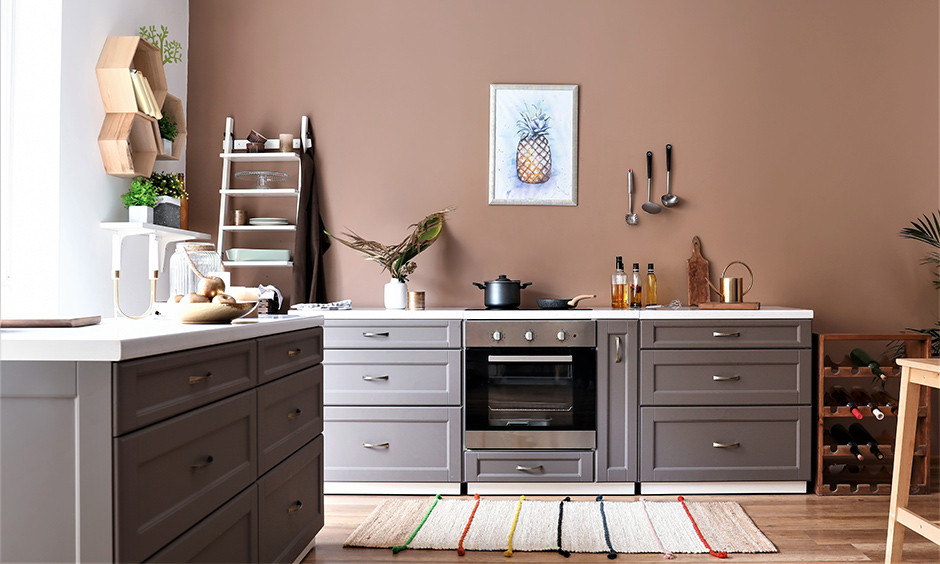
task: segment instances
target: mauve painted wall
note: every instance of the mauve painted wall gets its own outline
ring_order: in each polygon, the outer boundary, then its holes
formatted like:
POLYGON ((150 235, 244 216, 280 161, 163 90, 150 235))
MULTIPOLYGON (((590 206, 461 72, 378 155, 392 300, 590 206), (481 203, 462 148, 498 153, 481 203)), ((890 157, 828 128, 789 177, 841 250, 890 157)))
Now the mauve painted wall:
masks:
MULTIPOLYGON (((457 206, 443 238, 420 257, 409 288, 426 291, 428 307, 482 307, 482 292, 469 284, 505 275, 535 284, 523 292, 525 307, 537 298, 597 293, 598 299, 583 306, 606 307, 615 254, 629 262, 656 263, 661 300, 687 299, 686 266, 694 234, 700 236, 714 277, 732 260, 745 261, 757 277, 748 301, 816 309, 816 332, 892 332, 936 323, 940 302, 921 259, 928 247, 896 236, 911 220, 940 207, 938 184, 938 33, 940 22, 937 2, 746 0, 681 1, 421 0, 278 1, 200 0, 190 4, 187 173, 193 229, 215 233, 218 219, 219 151, 225 116, 235 116, 238 138, 254 128, 269 136, 298 129, 301 114, 310 115, 317 141, 318 177, 327 227, 390 243, 404 238, 408 225, 445 206, 457 206), (489 85, 493 83, 576 84, 580 85, 578 207, 488 206, 489 85), (637 171, 638 195, 645 199, 645 151, 654 151, 654 198, 665 192, 664 144, 673 144, 673 188, 683 203, 654 217, 641 212, 638 227, 625 224, 627 168, 637 171)), ((351 298, 356 306, 380 306, 387 276, 357 253, 337 244, 327 254, 329 299, 351 298)), ((289 291, 287 271, 237 271, 236 283, 269 282, 289 291)))

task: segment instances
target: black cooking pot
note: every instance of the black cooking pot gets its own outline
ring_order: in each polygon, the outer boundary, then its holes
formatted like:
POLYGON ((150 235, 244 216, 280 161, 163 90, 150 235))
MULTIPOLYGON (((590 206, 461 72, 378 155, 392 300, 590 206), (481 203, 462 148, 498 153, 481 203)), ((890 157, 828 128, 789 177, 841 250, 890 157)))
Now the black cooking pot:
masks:
POLYGON ((517 280, 509 280, 506 275, 500 274, 496 280, 484 282, 483 284, 474 282, 472 284, 484 290, 484 304, 486 308, 495 309, 511 309, 518 308, 521 302, 520 295, 521 290, 532 284, 531 282, 525 283, 521 283, 517 280))

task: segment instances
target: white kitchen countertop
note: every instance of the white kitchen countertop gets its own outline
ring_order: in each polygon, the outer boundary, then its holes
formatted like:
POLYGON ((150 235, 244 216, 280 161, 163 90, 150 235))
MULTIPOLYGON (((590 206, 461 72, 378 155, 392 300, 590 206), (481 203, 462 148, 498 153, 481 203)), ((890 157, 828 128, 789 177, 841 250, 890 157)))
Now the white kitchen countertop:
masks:
POLYGON ((229 324, 183 324, 171 319, 153 319, 136 320, 107 318, 97 325, 69 328, 5 328, 0 331, 0 361, 118 361, 247 339, 323 325, 323 318, 318 316, 294 316, 278 315, 242 320, 229 324))
MULTIPOLYGON (((408 320, 453 319, 467 320, 494 319, 510 320, 515 319, 605 319, 648 320, 667 319, 686 320, 709 319, 717 320, 726 319, 734 320, 761 319, 813 319, 814 310, 773 306, 763 306, 757 310, 700 310, 694 307, 682 307, 676 310, 667 307, 652 309, 642 309, 580 308, 565 310, 519 309, 511 310, 501 310, 450 308, 439 308, 420 310, 390 310, 382 308, 354 308, 349 310, 311 311, 309 315, 321 315, 328 320, 408 320)), ((305 315, 292 311, 291 314, 301 317, 305 315)))

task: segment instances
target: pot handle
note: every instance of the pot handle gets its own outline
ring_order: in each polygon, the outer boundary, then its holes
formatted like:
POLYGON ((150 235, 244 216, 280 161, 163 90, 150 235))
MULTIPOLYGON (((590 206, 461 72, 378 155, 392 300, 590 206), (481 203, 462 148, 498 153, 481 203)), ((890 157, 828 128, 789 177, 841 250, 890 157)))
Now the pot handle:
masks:
POLYGON ((485 289, 485 285, 480 283, 474 282, 471 283, 475 286, 476 286, 481 289, 485 289))
POLYGON ((520 284, 520 289, 524 289, 528 286, 532 285, 532 282, 527 282, 529 283, 524 283, 520 284))

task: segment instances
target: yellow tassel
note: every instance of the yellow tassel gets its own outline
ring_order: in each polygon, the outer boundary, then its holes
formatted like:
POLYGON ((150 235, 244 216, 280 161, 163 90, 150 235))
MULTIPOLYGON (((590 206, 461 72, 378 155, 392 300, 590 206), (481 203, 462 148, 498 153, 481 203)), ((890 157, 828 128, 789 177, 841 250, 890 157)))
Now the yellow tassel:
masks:
POLYGON ((515 514, 512 524, 508 539, 508 550, 504 552, 504 556, 511 557, 513 553, 513 546, 512 541, 520 512, 522 503, 525 499, 525 495, 521 495, 517 506, 515 514))

